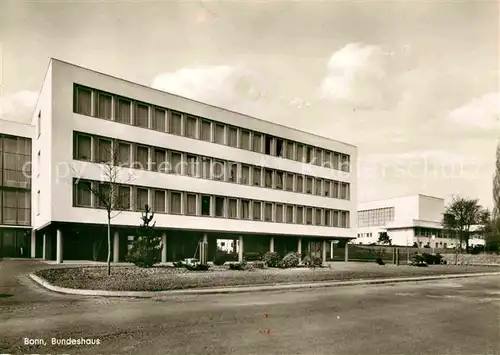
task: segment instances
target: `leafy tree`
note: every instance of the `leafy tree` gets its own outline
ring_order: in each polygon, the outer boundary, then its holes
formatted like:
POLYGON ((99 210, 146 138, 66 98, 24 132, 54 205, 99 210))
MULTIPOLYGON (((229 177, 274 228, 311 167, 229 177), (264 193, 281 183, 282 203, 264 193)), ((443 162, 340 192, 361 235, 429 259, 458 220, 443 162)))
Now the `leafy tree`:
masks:
POLYGON ((156 233, 154 229, 156 222, 153 222, 154 212, 151 212, 151 208, 146 204, 142 213, 141 218, 142 222, 137 232, 138 236, 135 239, 131 249, 127 256, 127 261, 134 263, 136 266, 145 268, 152 267, 160 261, 159 257, 159 253, 162 247, 162 240, 156 233))
POLYGON ((451 203, 446 207, 443 219, 443 225, 445 232, 459 241, 459 249, 462 250, 462 243, 465 242, 466 246, 466 252, 469 252, 469 240, 471 233, 471 227, 474 225, 483 225, 489 216, 489 212, 480 205, 478 199, 463 198, 458 196, 453 196, 451 203))
POLYGON ((392 241, 390 237, 388 236, 387 232, 380 232, 379 235, 378 242, 379 244, 383 244, 392 245, 392 241))

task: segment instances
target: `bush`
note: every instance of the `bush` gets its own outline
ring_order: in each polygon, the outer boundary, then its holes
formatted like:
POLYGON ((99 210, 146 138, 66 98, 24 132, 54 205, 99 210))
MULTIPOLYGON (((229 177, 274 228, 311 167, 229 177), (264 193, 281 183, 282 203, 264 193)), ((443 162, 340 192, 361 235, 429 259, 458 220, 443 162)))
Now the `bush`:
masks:
POLYGON ((254 262, 253 263, 253 267, 256 268, 260 269, 264 269, 265 265, 264 262, 260 261, 256 261, 254 262))
POLYGON ((185 265, 186 269, 190 271, 208 271, 209 269, 209 265, 205 264, 198 264, 194 265, 185 265))
POLYGON ((232 270, 236 270, 241 271, 245 270, 247 266, 247 262, 245 261, 241 261, 243 262, 236 263, 232 263, 229 265, 229 269, 232 270))
POLYGON ((426 253, 423 253, 422 255, 423 261, 427 264, 435 265, 436 264, 441 264, 442 257, 439 253, 434 255, 426 253))
POLYGON ((149 268, 160 262, 159 255, 161 248, 161 237, 156 237, 151 236, 149 237, 143 237, 135 238, 133 245, 131 249, 126 257, 126 261, 130 262, 139 267, 144 268, 149 268))
POLYGON ((226 262, 231 260, 231 255, 220 249, 217 249, 216 252, 215 256, 213 261, 214 265, 221 266, 225 264, 225 262, 226 262))
POLYGON ((303 261, 303 265, 304 264, 309 267, 315 268, 316 267, 321 267, 322 265, 322 260, 320 257, 314 256, 306 256, 303 261))
POLYGON ((378 258, 374 261, 379 265, 385 265, 384 261, 380 258, 378 258))
POLYGON ((186 266, 180 261, 176 262, 173 262, 173 266, 177 268, 182 268, 186 266))
POLYGON ((296 252, 291 252, 287 254, 286 254, 282 260, 281 263, 283 268, 294 268, 298 266, 300 262, 300 254, 299 254, 296 252))
POLYGON ((263 258, 263 262, 264 262, 266 266, 271 267, 278 267, 281 260, 280 255, 276 252, 268 252, 264 254, 263 258))

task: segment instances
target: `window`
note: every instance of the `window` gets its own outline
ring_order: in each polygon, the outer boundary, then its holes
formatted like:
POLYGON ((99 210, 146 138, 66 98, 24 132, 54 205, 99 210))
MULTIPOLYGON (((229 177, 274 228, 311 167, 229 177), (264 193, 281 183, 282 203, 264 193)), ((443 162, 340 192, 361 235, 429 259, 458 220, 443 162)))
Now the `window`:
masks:
POLYGON ((116 109, 115 119, 117 122, 129 124, 131 123, 131 101, 123 98, 118 98, 117 103, 117 111, 116 109))
POLYGON ((179 192, 172 192, 174 191, 170 192, 170 205, 169 212, 173 214, 180 214, 182 213, 181 204, 182 198, 182 194, 179 192))
POLYGON ((145 208, 147 204, 149 207, 149 193, 148 189, 144 188, 137 188, 136 193, 136 210, 141 211, 145 211, 145 208))
POLYGON ((186 206, 187 204, 186 213, 188 215, 197 215, 196 201, 197 197, 196 194, 186 194, 186 206))
POLYGON ((333 227, 338 227, 340 226, 339 221, 339 211, 335 210, 333 212, 333 219, 332 223, 333 227))
POLYGON ((321 149, 317 148, 316 147, 315 154, 315 159, 314 163, 317 165, 322 166, 323 164, 323 151, 321 149))
POLYGON ((211 216, 211 196, 203 195, 205 196, 201 196, 201 215, 204 216, 211 216))
POLYGON ((266 135, 265 138, 265 154, 270 155, 275 155, 275 150, 273 144, 273 140, 274 140, 272 136, 266 135))
POLYGON ((292 141, 287 141, 286 144, 286 158, 290 159, 295 160, 294 151, 294 142, 292 141))
POLYGON ((265 187, 272 188, 273 186, 273 170, 269 169, 265 169, 265 187))
POLYGON ((339 183, 340 182, 334 181, 333 186, 332 197, 335 198, 339 198, 340 194, 339 189, 339 183))
POLYGON ((238 131, 237 128, 233 127, 228 127, 228 144, 230 147, 234 147, 236 148, 238 147, 237 142, 238 131))
POLYGON ((165 212, 165 207, 166 197, 165 199, 166 192, 162 190, 155 190, 154 197, 154 212, 165 212))
POLYGON ((252 145, 252 149, 254 152, 261 153, 262 151, 262 135, 259 133, 254 132, 253 134, 252 145))
POLYGON ((212 165, 212 178, 215 180, 224 181, 224 161, 214 159, 212 165))
POLYGON ((130 165, 130 161, 131 145, 127 143, 122 142, 118 142, 118 152, 117 163, 121 166, 128 166, 130 165))
POLYGON ((228 165, 228 181, 233 182, 237 182, 238 180, 238 164, 233 162, 229 162, 228 165))
POLYGON ((296 192, 303 193, 304 191, 304 177, 301 175, 297 175, 296 178, 296 192))
POLYGON ((136 157, 135 168, 138 169, 147 170, 149 169, 148 164, 149 156, 148 158, 149 152, 149 148, 145 146, 142 146, 136 145, 136 157))
POLYGON ((215 143, 222 144, 224 144, 225 140, 224 138, 225 132, 225 126, 220 124, 216 124, 215 129, 215 138, 214 136, 215 143))
POLYGON ((332 153, 329 151, 326 150, 324 151, 323 166, 328 168, 332 168, 332 153))
POLYGON ((333 157, 333 164, 332 168, 338 170, 339 170, 340 161, 340 157, 339 153, 334 152, 333 157))
POLYGON ((324 212, 324 221, 323 225, 331 227, 332 225, 332 210, 328 209, 327 208, 324 212))
POLYGON ((248 200, 241 200, 241 219, 250 219, 250 201, 248 200))
POLYGON ((87 89, 82 87, 76 86, 75 91, 76 89, 75 102, 74 104, 75 112, 80 114, 85 115, 91 116, 92 112, 91 107, 92 98, 92 93, 90 89, 87 89))
POLYGON ((253 185, 256 186, 261 186, 261 173, 262 169, 258 167, 253 167, 253 185))
POLYGON ((309 163, 313 163, 314 161, 314 151, 313 147, 308 146, 306 152, 307 150, 306 162, 309 163))
POLYGON ((341 170, 345 172, 349 172, 350 170, 350 159, 349 155, 341 155, 341 170))
POLYGON ((235 199, 230 198, 229 200, 228 198, 228 218, 237 218, 237 200, 235 199))
POLYGON ((211 122, 206 120, 202 120, 201 123, 201 134, 200 139, 209 142, 211 142, 211 122))
POLYGON ((216 197, 215 200, 215 216, 218 217, 224 217, 225 215, 225 211, 224 213, 225 207, 225 198, 223 197, 216 197))
POLYGON ((340 199, 346 199, 348 198, 347 193, 348 185, 349 184, 341 182, 343 183, 340 183, 340 199))
POLYGON ((320 209, 315 209, 315 225, 322 225, 323 218, 322 217, 322 210, 320 209))
POLYGON ((312 194, 313 184, 313 178, 311 177, 306 177, 306 193, 311 194, 312 194))
POLYGON ((98 155, 98 163, 107 163, 111 162, 112 144, 111 140, 99 138, 98 140, 98 144, 97 148, 98 152, 97 157, 98 155))
POLYGON ((242 165, 241 168, 241 183, 245 185, 251 184, 250 183, 250 166, 246 165, 242 165))
POLYGON ((273 220, 272 215, 272 203, 265 203, 264 206, 264 215, 265 221, 271 221, 273 220))
POLYGON ((177 152, 170 152, 170 161, 171 165, 170 170, 173 174, 178 174, 178 175, 182 174, 182 154, 177 152))
POLYGON ((341 223, 340 227, 345 228, 349 228, 349 212, 347 211, 341 211, 340 218, 341 216, 341 223))
POLYGON ((306 210, 306 224, 311 225, 313 220, 313 216, 312 218, 313 213, 313 209, 309 207, 307 207, 306 210))
POLYGON ((261 206, 261 202, 255 201, 253 201, 253 220, 262 220, 261 206))
POLYGON ((190 138, 197 138, 197 120, 196 118, 191 116, 187 116, 186 123, 186 136, 190 138))
POLYGON ((136 126, 144 128, 148 128, 149 126, 149 106, 145 104, 137 103, 136 104, 135 110, 134 125, 136 126))
POLYGON ((110 185, 107 183, 100 183, 98 186, 98 192, 97 196, 98 200, 98 207, 105 208, 109 206, 111 198, 110 194, 111 192, 110 185))
POLYGON ((211 161, 209 158, 203 157, 201 159, 201 177, 206 179, 210 179, 210 171, 211 161))
POLYGON ((118 207, 121 209, 125 210, 129 210, 130 208, 130 187, 128 186, 119 186, 118 189, 118 207))
POLYGON ((330 197, 331 195, 331 181, 329 180, 324 180, 324 196, 330 197))
POLYGON ((171 112, 169 126, 169 133, 177 135, 182 135, 182 117, 181 113, 175 112, 171 112))
POLYGON ((294 209, 292 205, 287 205, 286 208, 286 223, 293 223, 293 209, 294 209))
POLYGON ((315 189, 316 193, 315 194, 319 196, 322 196, 322 179, 316 179, 315 184, 315 189))
POLYGON ((276 185, 276 189, 283 189, 284 183, 283 185, 285 173, 281 171, 276 171, 276 179, 275 183, 276 185))
POLYGON ((108 94, 98 92, 96 96, 96 116, 99 118, 108 119, 109 121, 112 117, 112 96, 108 94))
POLYGON ((166 112, 164 109, 160 108, 155 108, 154 111, 152 118, 152 129, 156 131, 165 132, 166 130, 166 122, 165 120, 166 116, 166 112))
POLYGON ((279 223, 283 223, 284 206, 281 204, 276 204, 275 219, 275 221, 279 223))
POLYGON ((297 161, 302 162, 304 161, 304 145, 300 144, 297 144, 296 149, 297 147, 296 157, 295 157, 297 161))
POLYGON ((250 150, 250 132, 246 130, 241 130, 241 134, 240 145, 241 148, 246 150, 250 150))
POLYGON ((166 158, 166 150, 162 149, 155 149, 154 151, 153 158, 154 170, 160 172, 167 172, 168 170, 166 158))
POLYGON ((79 134, 76 134, 76 146, 75 157, 77 160, 81 160, 90 161, 91 159, 91 150, 92 140, 90 136, 83 135, 79 134))
MULTIPOLYGON (((85 181, 78 181, 75 183, 76 189, 76 201, 75 205, 78 206, 87 207, 91 207, 91 182, 85 181)), ((40 192, 41 191, 38 191, 38 197, 40 192)))
POLYGON ((187 164, 186 175, 188 176, 195 177, 199 176, 197 174, 197 167, 198 163, 197 160, 198 160, 197 156, 193 155, 187 154, 186 158, 187 160, 187 164))
POLYGON ((301 206, 297 206, 296 213, 297 211, 296 218, 296 223, 299 224, 304 224, 304 208, 301 206))
POLYGON ((276 156, 280 157, 284 157, 285 156, 284 143, 283 139, 277 138, 276 139, 276 156))

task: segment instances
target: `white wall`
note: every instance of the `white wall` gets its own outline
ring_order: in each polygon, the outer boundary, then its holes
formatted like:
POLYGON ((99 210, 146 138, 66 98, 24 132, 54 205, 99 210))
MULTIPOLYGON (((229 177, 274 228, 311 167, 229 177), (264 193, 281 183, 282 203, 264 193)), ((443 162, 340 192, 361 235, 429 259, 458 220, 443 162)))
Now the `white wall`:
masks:
POLYGON ((445 203, 443 198, 433 197, 431 196, 419 195, 419 210, 418 219, 424 221, 429 221, 433 222, 442 223, 442 220, 445 209, 445 203))
POLYGON ((35 130, 35 127, 29 124, 21 123, 15 121, 11 121, 2 119, 0 119, 0 133, 3 134, 21 137, 28 138, 33 138, 35 130))
MULTIPOLYGON (((351 197, 349 201, 227 183, 135 170, 133 184, 162 188, 184 190, 263 200, 267 200, 351 211, 351 227, 356 225, 357 177, 356 164, 357 154, 356 147, 252 118, 141 86, 57 61, 52 61, 52 90, 53 106, 51 127, 53 139, 52 143, 50 168, 52 191, 51 216, 53 221, 95 222, 103 223, 102 211, 84 210, 72 207, 72 177, 78 175, 66 167, 72 166, 83 170, 82 177, 99 178, 100 173, 95 165, 72 161, 73 144, 72 135, 74 130, 103 135, 146 144, 251 164, 271 166, 275 168, 349 182, 351 197), (205 142, 89 117, 73 114, 73 83, 83 85, 199 116, 321 147, 351 155, 351 173, 344 173, 321 167, 205 142)), ((303 234, 329 236, 354 236, 350 229, 292 225, 272 223, 184 216, 158 215, 157 226, 199 229, 232 230, 261 233, 303 234)), ((124 213, 113 223, 135 225, 135 213, 124 213)))

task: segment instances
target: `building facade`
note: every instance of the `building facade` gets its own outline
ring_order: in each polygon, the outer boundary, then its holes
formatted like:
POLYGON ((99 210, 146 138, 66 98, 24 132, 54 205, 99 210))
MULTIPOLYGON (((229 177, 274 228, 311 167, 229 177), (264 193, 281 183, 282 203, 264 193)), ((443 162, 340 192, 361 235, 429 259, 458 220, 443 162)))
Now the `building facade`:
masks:
POLYGON ((162 261, 171 261, 194 256, 200 239, 209 243, 209 254, 214 254, 218 240, 234 240, 241 260, 245 252, 288 251, 316 252, 325 255, 333 239, 345 243, 354 236, 353 227, 356 223, 356 163, 356 147, 170 94, 56 60, 51 60, 32 121, 35 130, 32 143, 33 165, 32 198, 34 235, 32 243, 43 246, 35 249, 33 256, 62 261, 66 259, 102 259, 106 249, 105 242, 107 213, 101 197, 112 190, 117 197, 112 215, 113 261, 122 261, 140 222, 141 211, 147 203, 155 213, 156 228, 163 238, 162 261), (110 168, 114 179, 110 179, 110 168))
POLYGON ((0 119, 0 256, 23 257, 29 257, 31 253, 31 137, 34 128, 30 125, 0 119))

